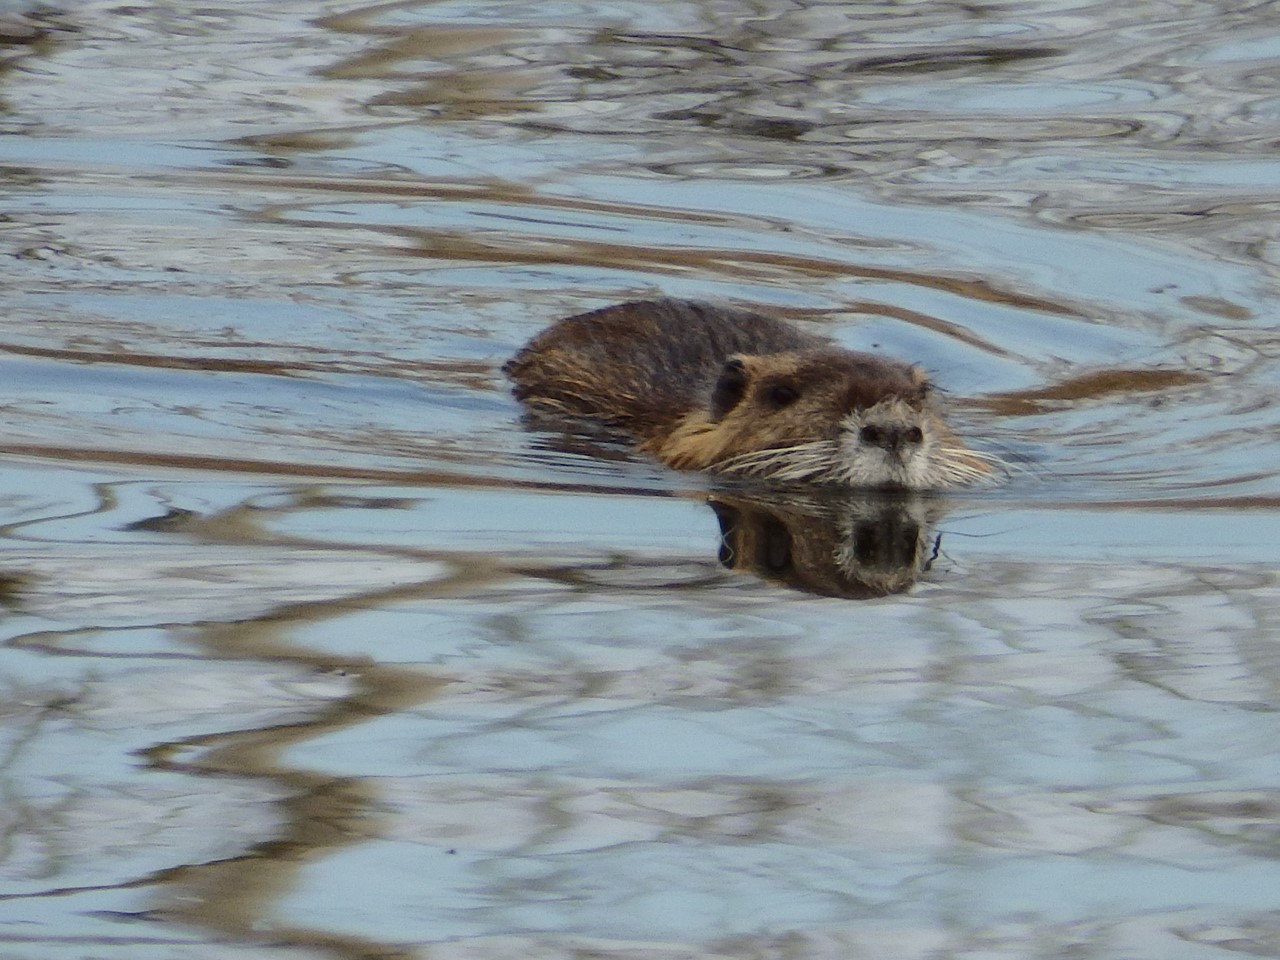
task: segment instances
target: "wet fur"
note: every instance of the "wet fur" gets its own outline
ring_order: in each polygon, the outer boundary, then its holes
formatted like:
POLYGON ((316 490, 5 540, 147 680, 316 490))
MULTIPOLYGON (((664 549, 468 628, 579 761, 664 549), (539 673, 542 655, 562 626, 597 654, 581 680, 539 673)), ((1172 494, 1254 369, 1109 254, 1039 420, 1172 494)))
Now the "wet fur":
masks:
POLYGON ((826 343, 771 317, 744 311, 728 311, 691 300, 636 301, 562 319, 535 337, 502 368, 515 383, 514 396, 535 409, 605 424, 642 441, 671 429, 683 416, 707 404, 709 387, 716 382, 727 358, 736 354, 773 353, 826 343))

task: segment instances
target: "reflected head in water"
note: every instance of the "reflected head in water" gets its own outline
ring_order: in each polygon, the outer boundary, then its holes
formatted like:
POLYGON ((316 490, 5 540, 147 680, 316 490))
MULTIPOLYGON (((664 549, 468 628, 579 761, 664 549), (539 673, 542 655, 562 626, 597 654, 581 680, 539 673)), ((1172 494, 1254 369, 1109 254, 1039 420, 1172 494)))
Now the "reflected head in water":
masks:
POLYGON ((991 477, 994 459, 966 448, 942 420, 925 375, 916 367, 878 355, 847 350, 829 340, 760 314, 694 302, 668 299, 627 303, 560 320, 537 336, 502 368, 515 383, 515 396, 533 410, 604 429, 634 443, 670 466, 773 481, 827 484, 858 488, 937 489, 991 477))
POLYGON ((853 599, 867 599, 903 592, 912 586, 931 563, 935 549, 929 531, 941 511, 936 503, 913 496, 870 491, 829 496, 790 496, 766 501, 739 495, 716 495, 709 499, 721 529, 720 561, 724 566, 810 593, 853 599))

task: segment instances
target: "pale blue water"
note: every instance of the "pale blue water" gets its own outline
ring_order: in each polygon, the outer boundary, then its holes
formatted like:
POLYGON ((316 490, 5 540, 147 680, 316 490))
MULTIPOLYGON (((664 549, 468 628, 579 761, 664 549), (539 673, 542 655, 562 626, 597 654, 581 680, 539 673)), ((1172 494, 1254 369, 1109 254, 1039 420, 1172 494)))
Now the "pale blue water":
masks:
POLYGON ((95 0, 36 18, 47 38, 0 48, 0 278, 0 839, 0 955, 17 958, 428 957, 432 960, 768 958, 1215 958, 1280 955, 1277 774, 1280 337, 1275 331, 1276 15, 1267 5, 803 4, 234 3, 116 5, 95 0), (919 361, 946 391, 959 431, 1016 466, 1006 483, 898 508, 872 498, 811 502, 742 497, 646 461, 525 430, 498 366, 555 317, 658 292, 782 311, 849 344, 919 361), (726 516, 784 527, 809 591, 720 562, 726 516), (864 527, 879 523, 922 551, 901 571, 877 566, 864 527), (859 601, 827 575, 852 557, 884 596, 859 601), (1191 379, 1094 380, 1112 371, 1193 373, 1191 379))

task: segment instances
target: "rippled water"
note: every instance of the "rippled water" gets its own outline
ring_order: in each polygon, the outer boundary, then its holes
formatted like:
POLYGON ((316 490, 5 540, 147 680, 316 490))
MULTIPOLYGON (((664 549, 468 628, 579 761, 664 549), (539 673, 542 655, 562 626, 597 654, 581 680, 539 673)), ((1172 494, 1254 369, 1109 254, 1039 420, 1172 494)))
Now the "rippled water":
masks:
POLYGON ((0 352, 0 954, 17 958, 428 957, 434 960, 609 957, 613 960, 1280 956, 1279 707, 1280 336, 1270 315, 1277 290, 1280 11, 1270 4, 671 2, 87 3, 56 10, 0 2, 0 250, 5 292, 0 352), (946 391, 960 432, 1017 467, 1006 484, 916 502, 716 490, 706 479, 525 427, 497 368, 555 317, 655 293, 713 299, 769 310, 850 344, 919 361, 946 391))

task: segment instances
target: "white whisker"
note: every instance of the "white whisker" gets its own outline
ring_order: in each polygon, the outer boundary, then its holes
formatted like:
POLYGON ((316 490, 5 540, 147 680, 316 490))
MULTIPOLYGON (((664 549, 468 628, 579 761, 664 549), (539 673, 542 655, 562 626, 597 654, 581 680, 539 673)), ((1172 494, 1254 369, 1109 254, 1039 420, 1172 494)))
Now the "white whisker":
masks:
POLYGON ((820 440, 806 442, 788 447, 772 448, 741 454, 716 465, 716 469, 720 472, 759 477, 780 481, 795 481, 815 479, 830 471, 835 452, 833 442, 820 440))
POLYGON ((1007 475, 1010 466, 996 455, 951 444, 939 444, 931 450, 922 465, 908 469, 891 467, 876 459, 869 460, 856 451, 851 455, 839 440, 812 440, 790 446, 752 451, 735 456, 715 465, 717 472, 780 482, 805 482, 834 483, 851 486, 903 485, 908 487, 943 488, 997 480, 1007 475))
POLYGON ((960 446, 940 446, 934 452, 935 475, 938 481, 947 484, 961 484, 982 481, 994 481, 1008 476, 1012 471, 1011 465, 997 455, 960 446))

